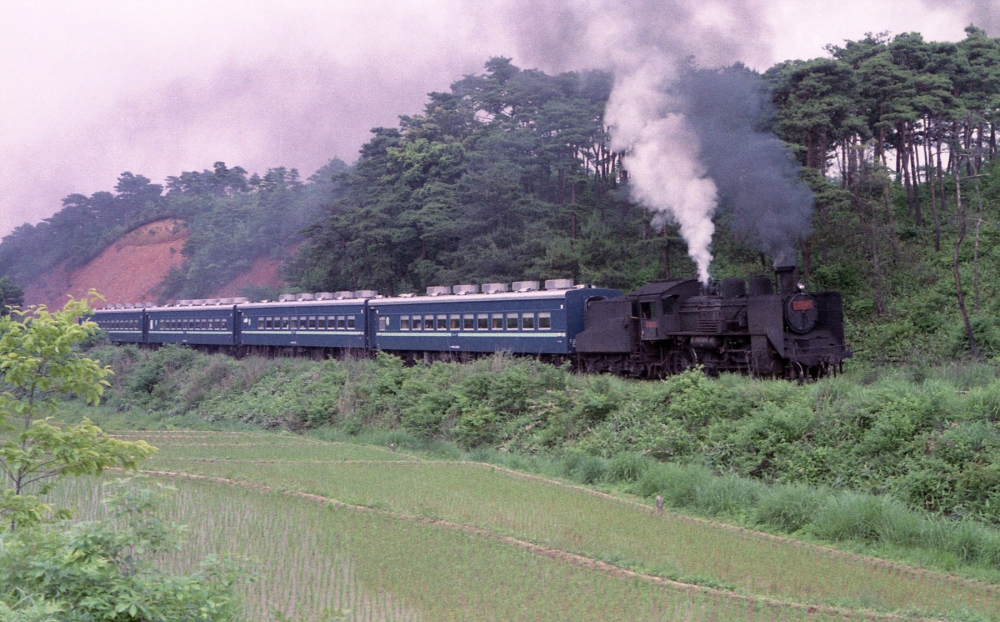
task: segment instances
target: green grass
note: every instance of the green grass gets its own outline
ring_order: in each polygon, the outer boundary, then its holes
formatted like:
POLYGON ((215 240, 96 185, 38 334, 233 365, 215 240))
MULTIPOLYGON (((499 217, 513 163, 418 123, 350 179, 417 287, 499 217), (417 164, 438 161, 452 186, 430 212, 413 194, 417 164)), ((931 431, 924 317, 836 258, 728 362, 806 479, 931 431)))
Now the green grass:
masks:
MULTIPOLYGON (((305 491, 355 504, 427 518, 439 518, 486 529, 669 578, 733 587, 744 593, 812 603, 852 603, 885 611, 912 610, 944 613, 964 608, 988 619, 1000 619, 1000 589, 949 579, 940 574, 900 569, 806 545, 780 542, 768 537, 675 516, 656 516, 648 508, 594 495, 569 486, 512 475, 500 469, 468 463, 414 463, 354 464, 197 462, 178 458, 158 456, 148 465, 153 469, 180 471, 248 481, 280 489, 305 491)), ((721 481, 713 493, 718 503, 727 503, 744 492, 721 481)), ((218 458, 226 458, 235 447, 219 446, 218 458)))
MULTIPOLYGON (((330 506, 286 495, 207 482, 172 480, 180 489, 168 504, 169 518, 190 525, 189 538, 183 549, 165 563, 179 569, 189 569, 207 553, 250 557, 260 579, 242 588, 248 620, 271 620, 274 610, 298 620, 322 621, 348 609, 347 621, 459 620, 589 620, 738 621, 801 620, 818 621, 854 618, 826 611, 810 613, 803 607, 789 607, 658 585, 631 577, 615 576, 543 557, 519 547, 456 530, 382 514, 330 506)), ((83 517, 94 517, 100 512, 94 480, 70 480, 58 493, 59 501, 79 505, 83 517)))

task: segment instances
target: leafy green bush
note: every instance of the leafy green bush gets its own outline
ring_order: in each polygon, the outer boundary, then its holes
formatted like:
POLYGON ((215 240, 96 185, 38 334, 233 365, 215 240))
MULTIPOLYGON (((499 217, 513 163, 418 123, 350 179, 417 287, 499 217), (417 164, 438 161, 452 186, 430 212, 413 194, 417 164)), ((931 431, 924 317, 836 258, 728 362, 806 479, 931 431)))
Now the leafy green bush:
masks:
POLYGON ((800 530, 812 521, 829 492, 824 489, 798 483, 773 486, 761 492, 753 517, 754 523, 773 526, 789 533, 793 533, 800 530))
POLYGON ((158 513, 165 489, 140 488, 126 480, 119 480, 104 500, 108 510, 108 519, 74 524, 66 522, 48 526, 37 526, 0 533, 0 619, 27 620, 58 620, 68 622, 158 620, 182 620, 225 621, 242 619, 233 591, 234 584, 246 573, 235 564, 213 557, 206 558, 198 572, 191 575, 178 575, 158 569, 153 560, 176 548, 182 531, 179 526, 160 520, 158 513))
POLYGON ((613 482, 637 482, 642 476, 645 471, 652 465, 653 461, 648 457, 638 454, 630 452, 625 452, 615 456, 610 462, 608 469, 607 476, 608 481, 613 482))

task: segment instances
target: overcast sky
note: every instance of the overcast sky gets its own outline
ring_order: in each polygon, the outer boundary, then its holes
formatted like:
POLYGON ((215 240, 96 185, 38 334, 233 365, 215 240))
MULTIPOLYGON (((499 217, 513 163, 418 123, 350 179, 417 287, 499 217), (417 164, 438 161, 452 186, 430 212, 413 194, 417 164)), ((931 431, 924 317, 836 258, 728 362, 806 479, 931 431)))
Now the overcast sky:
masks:
POLYGON ((1000 0, 845 0, 823 3, 812 0, 431 0, 245 0, 238 2, 192 0, 0 0, 0 236, 24 222, 37 222, 58 210, 65 195, 112 189, 121 171, 143 174, 157 182, 182 171, 209 169, 217 160, 258 172, 277 166, 297 167, 305 177, 334 156, 351 162, 373 126, 395 126, 398 115, 420 113, 428 91, 443 90, 464 74, 477 73, 490 55, 510 56, 517 65, 553 71, 615 65, 623 37, 649 37, 649 24, 679 12, 692 23, 687 40, 653 41, 657 45, 679 45, 706 64, 739 59, 761 71, 779 60, 825 56, 824 45, 863 37, 866 32, 920 32, 929 40, 960 40, 971 21, 1000 37, 1000 0))

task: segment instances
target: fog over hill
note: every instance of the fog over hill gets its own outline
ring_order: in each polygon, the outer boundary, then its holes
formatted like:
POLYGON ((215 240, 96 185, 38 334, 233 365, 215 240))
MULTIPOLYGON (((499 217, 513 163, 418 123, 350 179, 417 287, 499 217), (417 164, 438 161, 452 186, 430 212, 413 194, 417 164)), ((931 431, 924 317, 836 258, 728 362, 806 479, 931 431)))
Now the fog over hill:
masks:
POLYGON ((820 57, 825 44, 863 36, 866 31, 920 31, 929 40, 960 40, 963 27, 972 21, 998 35, 998 6, 994 0, 925 0, 918 5, 902 0, 803 3, 796 0, 759 0, 745 3, 635 0, 619 2, 492 0, 473 4, 450 0, 415 3, 401 0, 261 3, 166 1, 129 4, 92 0, 81 2, 8 2, 0 28, 0 138, 0 236, 23 222, 36 222, 56 212, 64 195, 110 189, 121 171, 141 173, 157 181, 185 170, 201 170, 220 160, 258 172, 273 166, 299 167, 305 176, 336 155, 350 162, 374 125, 395 125, 397 115, 419 112, 429 91, 444 90, 461 75, 478 72, 489 55, 513 56, 521 67, 538 67, 546 71, 621 66, 631 49, 624 41, 648 42, 672 59, 692 54, 706 64, 741 60, 760 70, 782 59, 820 57), (650 29, 676 18, 684 30, 667 29, 668 37, 650 36, 650 29))

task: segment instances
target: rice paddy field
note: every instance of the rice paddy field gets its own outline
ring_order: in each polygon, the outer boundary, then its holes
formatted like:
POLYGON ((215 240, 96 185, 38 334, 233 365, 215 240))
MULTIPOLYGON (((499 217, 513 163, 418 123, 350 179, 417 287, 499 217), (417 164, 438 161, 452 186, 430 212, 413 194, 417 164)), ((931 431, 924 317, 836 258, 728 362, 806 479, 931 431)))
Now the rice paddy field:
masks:
MULTIPOLYGON (((289 435, 229 432, 122 432, 121 438, 145 440, 161 449, 145 466, 151 476, 179 488, 168 506, 171 519, 191 526, 185 548, 166 562, 178 570, 190 570, 204 554, 216 553, 251 559, 259 579, 242 587, 249 620, 334 620, 772 620, 923 619, 1000 620, 1000 587, 668 513, 660 514, 641 502, 479 463, 432 461, 379 447, 325 442, 289 435)), ((76 480, 63 485, 60 502, 79 506, 84 519, 99 514, 99 480, 76 480)))

